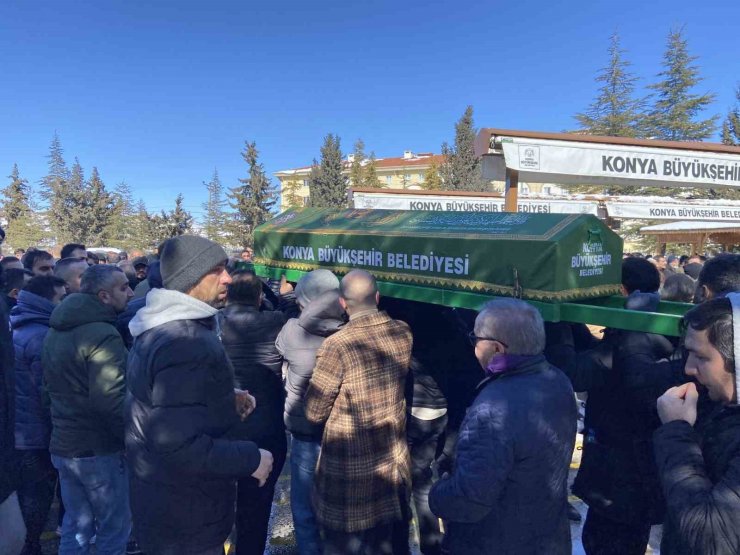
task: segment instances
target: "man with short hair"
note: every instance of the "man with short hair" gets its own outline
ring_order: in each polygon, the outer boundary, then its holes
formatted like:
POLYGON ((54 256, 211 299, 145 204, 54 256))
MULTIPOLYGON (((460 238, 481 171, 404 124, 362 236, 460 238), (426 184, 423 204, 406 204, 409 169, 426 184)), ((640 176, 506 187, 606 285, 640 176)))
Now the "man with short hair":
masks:
POLYGON ((60 257, 61 259, 70 258, 75 258, 79 260, 83 260, 87 263, 88 255, 85 245, 81 244, 74 243, 70 243, 64 245, 61 250, 60 257))
POLYGON ((54 265, 54 259, 52 255, 46 251, 40 250, 33 250, 28 252, 27 252, 23 259, 24 267, 32 272, 34 276, 45 275, 53 275, 54 265))
POLYGON ((716 256, 703 265, 697 279, 696 293, 695 302, 701 302, 715 298, 722 297, 731 292, 740 291, 740 254, 735 254, 724 253, 716 256))
POLYGON ((518 299, 500 299, 487 303, 476 319, 471 341, 475 346, 475 354, 486 375, 461 426, 453 474, 434 484, 428 501, 433 512, 447 522, 445 544, 451 554, 473 555, 528 553, 532 554, 571 555, 570 529, 567 516, 568 474, 575 439, 577 414, 573 390, 566 376, 544 358, 545 334, 542 318, 534 307, 518 299))
POLYGON ((200 237, 185 235, 168 240, 163 247, 159 263, 165 288, 150 290, 144 306, 128 324, 134 340, 127 371, 128 393, 126 404, 126 449, 131 478, 131 503, 136 537, 144 552, 161 555, 198 554, 222 554, 224 542, 233 528, 236 479, 252 476, 262 485, 268 479, 272 465, 272 455, 251 442, 227 439, 227 432, 252 410, 254 400, 243 391, 235 395, 233 368, 219 339, 218 310, 224 304, 231 279, 226 270, 227 254, 217 243, 200 237))
POLYGON ((131 262, 135 271, 137 281, 140 283, 146 279, 148 270, 149 264, 148 258, 145 256, 141 256, 136 258, 131 262))
POLYGON ((88 266, 87 260, 74 257, 68 257, 61 260, 57 263, 54 269, 54 275, 64 280, 66 284, 66 289, 69 294, 80 292, 82 274, 87 270, 88 266))
POLYGON ((29 270, 12 268, 3 272, 2 288, 2 292, 4 296, 7 307, 9 311, 16 305, 18 296, 24 285, 34 276, 29 270))
POLYGON ((669 555, 740 553, 740 407, 737 399, 740 353, 737 349, 740 336, 740 294, 732 293, 723 298, 712 299, 694 308, 684 316, 685 335, 684 342, 688 355, 685 367, 686 375, 697 380, 670 389, 658 399, 657 408, 662 425, 654 434, 654 450, 667 507, 660 552, 669 555), (710 412, 696 410, 699 397, 697 389, 707 393, 714 406, 710 412))
POLYGON ((0 261, 0 265, 3 270, 16 269, 24 269, 23 264, 20 259, 14 256, 3 257, 0 261))
POLYGON ((44 343, 43 357, 44 379, 50 400, 52 427, 50 446, 53 464, 59 473, 65 510, 59 553, 65 555, 89 551, 91 538, 96 535, 96 553, 118 555, 124 552, 130 534, 131 522, 128 500, 128 480, 124 462, 123 425, 123 405, 125 394, 125 369, 127 354, 123 341, 115 326, 117 314, 123 311, 132 295, 125 274, 113 266, 90 266, 82 275, 80 293, 70 294, 54 311, 50 320, 50 330, 44 343))
POLYGON ((308 422, 314 425, 324 425, 321 453, 315 477, 317 501, 316 518, 323 533, 325 555, 349 555, 357 553, 408 554, 409 495, 411 487, 410 461, 405 429, 406 407, 404 391, 411 356, 412 338, 408 325, 378 311, 379 295, 374 277, 364 270, 352 270, 341 281, 339 302, 349 315, 349 324, 324 340, 316 355, 316 365, 305 396, 305 412, 308 422))
POLYGON ((252 441, 272 454, 274 459, 272 471, 265 485, 259 488, 252 477, 241 478, 237 484, 237 503, 236 524, 237 536, 236 555, 262 555, 265 550, 269 521, 276 484, 286 458, 287 446, 283 413, 285 398, 282 380, 282 357, 274 344, 286 320, 283 312, 271 310, 259 310, 263 300, 262 281, 252 272, 241 270, 231 274, 232 281, 228 287, 227 305, 221 312, 222 343, 234 367, 236 386, 249 392, 256 400, 256 408, 247 420, 238 424, 230 433, 229 437, 252 441))
POLYGON ((18 296, 18 302, 11 315, 15 353, 15 387, 16 399, 15 432, 16 448, 21 466, 21 480, 18 490, 18 498, 27 530, 23 555, 41 555, 40 538, 47 520, 56 485, 57 475, 51 461, 49 450, 49 439, 51 428, 49 412, 42 399, 43 367, 41 362, 43 343, 49 329, 49 320, 52 312, 66 294, 64 281, 53 276, 36 276, 28 282, 18 296))

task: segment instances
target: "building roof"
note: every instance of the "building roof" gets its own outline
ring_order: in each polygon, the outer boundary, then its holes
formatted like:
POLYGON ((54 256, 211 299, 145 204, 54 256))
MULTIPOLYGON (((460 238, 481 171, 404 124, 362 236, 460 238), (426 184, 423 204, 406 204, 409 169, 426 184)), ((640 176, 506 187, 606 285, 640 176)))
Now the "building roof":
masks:
POLYGON ((706 233, 729 232, 740 232, 740 224, 736 223, 725 222, 685 221, 654 225, 640 228, 640 233, 655 234, 662 234, 686 232, 691 233, 706 233))
MULTIPOLYGON (((378 169, 398 168, 402 169, 406 168, 410 169, 428 166, 433 163, 442 164, 444 160, 444 156, 440 154, 426 153, 420 153, 418 154, 413 154, 409 157, 376 158, 375 162, 378 169)), ((276 176, 285 176, 310 171, 311 166, 305 166, 276 172, 276 176)), ((343 160, 344 169, 349 169, 351 162, 347 159, 343 160)), ((366 165, 369 159, 365 159, 362 165, 366 165)))

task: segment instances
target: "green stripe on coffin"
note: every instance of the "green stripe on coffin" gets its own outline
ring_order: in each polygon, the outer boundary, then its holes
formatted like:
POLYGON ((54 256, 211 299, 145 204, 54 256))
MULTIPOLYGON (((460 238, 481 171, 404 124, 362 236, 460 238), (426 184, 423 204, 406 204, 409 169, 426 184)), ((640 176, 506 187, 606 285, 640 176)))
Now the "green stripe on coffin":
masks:
POLYGON ((498 295, 514 295, 529 299, 552 301, 567 301, 612 295, 620 291, 622 240, 593 215, 576 215, 509 213, 314 209, 287 211, 255 229, 255 263, 275 268, 304 271, 325 267, 341 274, 355 268, 363 268, 385 281, 498 295))

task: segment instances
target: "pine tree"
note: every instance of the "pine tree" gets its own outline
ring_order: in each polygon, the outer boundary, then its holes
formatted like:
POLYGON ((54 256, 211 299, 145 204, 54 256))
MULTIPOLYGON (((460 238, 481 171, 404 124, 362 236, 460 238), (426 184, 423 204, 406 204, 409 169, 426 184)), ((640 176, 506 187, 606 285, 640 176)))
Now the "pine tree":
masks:
POLYGON ((651 136, 659 139, 675 141, 698 141, 706 139, 714 133, 718 116, 702 120, 697 118, 716 97, 711 93, 699 95, 692 92, 693 88, 703 80, 699 75, 699 66, 691 64, 698 58, 689 55, 687 41, 683 35, 683 28, 669 32, 666 50, 663 57, 663 71, 657 75, 663 79, 648 87, 656 92, 656 99, 648 115, 647 122, 651 136))
POLYGON ((384 188, 385 186, 378 177, 377 172, 377 160, 374 152, 371 152, 364 169, 363 182, 363 187, 368 188, 384 188))
POLYGON ((265 172, 263 165, 259 161, 259 153, 254 142, 246 142, 242 156, 248 167, 248 177, 239 179, 240 185, 231 189, 229 196, 229 204, 233 211, 230 232, 232 243, 242 248, 253 245, 253 233, 255 228, 267 220, 276 201, 275 194, 270 181, 265 172))
POLYGON ((154 219, 157 216, 150 215, 143 200, 140 199, 135 209, 135 214, 132 219, 132 233, 131 246, 138 248, 149 249, 155 248, 158 244, 166 238, 160 235, 157 223, 154 219))
POLYGON ((110 237, 109 232, 112 219, 112 211, 114 207, 114 197, 107 190, 104 183, 100 177, 97 167, 93 167, 90 178, 85 186, 85 209, 88 225, 84 230, 82 235, 83 243, 92 245, 101 246, 105 245, 110 237))
POLYGON ((328 133, 321 148, 321 161, 317 172, 313 172, 310 181, 310 188, 311 206, 315 207, 336 208, 345 208, 347 204, 347 195, 348 179, 344 172, 341 148, 340 137, 328 133))
POLYGON ((319 206, 318 204, 314 204, 314 202, 320 202, 319 195, 322 190, 322 180, 321 167, 314 157, 309 174, 308 185, 309 190, 308 205, 311 206, 319 206))
POLYGON ((740 86, 737 87, 736 94, 736 104, 729 112, 722 126, 722 143, 729 145, 740 146, 740 86))
POLYGON ((443 187, 442 179, 439 172, 439 165, 436 161, 432 161, 429 167, 426 171, 424 176, 424 180, 422 184, 422 188, 426 190, 441 190, 443 187))
POLYGON ((609 65, 602 69, 596 79, 597 83, 601 84, 596 98, 586 111, 575 116, 584 131, 590 134, 597 135, 631 137, 642 137, 644 132, 643 113, 644 100, 634 98, 635 85, 638 79, 627 70, 631 64, 622 58, 625 51, 621 49, 619 35, 615 32, 610 38, 610 45, 608 49, 609 59, 609 65))
POLYGON ((350 166, 349 178, 350 186, 355 187, 362 187, 364 183, 365 173, 363 163, 366 157, 364 150, 365 146, 362 139, 358 139, 354 146, 353 159, 350 166))
POLYGON ((214 241, 219 241, 223 239, 226 220, 225 212, 226 202, 223 197, 223 188, 216 168, 210 182, 203 182, 208 192, 208 201, 202 205, 205 212, 203 231, 206 237, 214 241))
POLYGON ((55 131, 50 147, 48 157, 48 173, 42 180, 41 184, 40 197, 46 203, 49 225, 57 243, 63 243, 68 241, 68 223, 69 213, 67 201, 68 195, 68 182, 70 175, 63 156, 63 149, 58 135, 55 131))
POLYGON ((30 246, 35 246, 43 237, 43 231, 38 216, 33 209, 32 192, 26 179, 21 178, 17 164, 14 164, 12 172, 8 177, 11 181, 9 185, 1 191, 4 198, 2 214, 7 223, 5 231, 8 242, 12 246, 26 249, 30 246))
POLYGON ((486 191, 488 187, 482 176, 481 161, 475 154, 474 145, 476 133, 473 120, 473 106, 468 106, 464 114, 456 124, 454 147, 450 147, 446 142, 442 146, 442 150, 445 160, 440 169, 440 173, 444 185, 444 189, 449 190, 476 191, 486 191))
POLYGON ((167 212, 163 209, 160 214, 152 218, 160 240, 163 240, 187 234, 192 232, 193 219, 190 213, 184 209, 183 204, 184 199, 181 192, 177 197, 175 203, 175 208, 167 212))
POLYGON ((297 193, 301 187, 301 182, 294 179, 286 182, 283 186, 282 193, 284 202, 283 203, 286 209, 303 208, 303 198, 297 193))
POLYGON ((111 214, 108 228, 106 232, 110 246, 126 250, 135 247, 142 247, 136 241, 136 223, 135 219, 137 214, 133 199, 133 195, 131 189, 124 181, 117 185, 112 194, 112 203, 111 214))

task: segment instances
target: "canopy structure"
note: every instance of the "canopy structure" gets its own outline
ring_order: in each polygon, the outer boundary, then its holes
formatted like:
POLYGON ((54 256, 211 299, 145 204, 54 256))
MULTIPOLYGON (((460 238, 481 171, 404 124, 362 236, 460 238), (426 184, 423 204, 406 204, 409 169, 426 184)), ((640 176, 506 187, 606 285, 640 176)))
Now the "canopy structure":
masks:
POLYGON ((677 187, 683 186, 700 187, 740 187, 740 148, 721 144, 696 142, 677 142, 569 134, 506 130, 489 128, 481 130, 476 141, 476 154, 483 157, 483 174, 486 179, 506 180, 506 211, 517 211, 518 186, 519 180, 538 183, 543 182, 571 185, 590 184, 677 187))
POLYGON ((672 335, 678 334, 678 322, 687 306, 674 303, 661 303, 660 314, 624 310, 624 298, 614 295, 620 290, 622 240, 593 215, 530 214, 372 210, 301 209, 286 212, 255 229, 254 267, 258 275, 277 279, 283 276, 292 281, 317 268, 325 268, 342 275, 354 268, 366 269, 376 276, 382 295, 460 308, 478 309, 496 295, 521 297, 539 309, 546 320, 579 322, 672 335))
POLYGON ((692 254, 702 253, 707 242, 709 241, 722 244, 726 252, 736 245, 740 245, 740 223, 730 223, 683 221, 643 227, 639 231, 646 235, 656 236, 662 252, 664 252, 668 243, 688 244, 692 245, 692 254))

